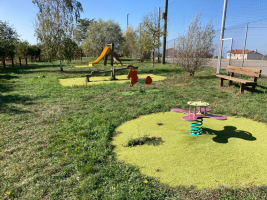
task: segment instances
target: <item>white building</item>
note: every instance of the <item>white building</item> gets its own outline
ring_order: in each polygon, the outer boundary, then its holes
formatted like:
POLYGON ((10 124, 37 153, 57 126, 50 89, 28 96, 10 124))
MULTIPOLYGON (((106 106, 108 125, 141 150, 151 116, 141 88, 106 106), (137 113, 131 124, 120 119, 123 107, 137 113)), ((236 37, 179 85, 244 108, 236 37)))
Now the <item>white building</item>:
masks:
MULTIPOLYGON (((244 60, 262 60, 263 56, 263 55, 257 52, 257 49, 252 51, 253 50, 250 50, 246 49, 244 53, 244 60)), ((232 49, 231 55, 231 59, 241 59, 242 61, 243 55, 243 49, 234 49, 233 51, 232 49)), ((227 59, 229 59, 230 55, 230 51, 228 51, 227 54, 227 59)), ((266 57, 263 59, 266 60, 266 57)))

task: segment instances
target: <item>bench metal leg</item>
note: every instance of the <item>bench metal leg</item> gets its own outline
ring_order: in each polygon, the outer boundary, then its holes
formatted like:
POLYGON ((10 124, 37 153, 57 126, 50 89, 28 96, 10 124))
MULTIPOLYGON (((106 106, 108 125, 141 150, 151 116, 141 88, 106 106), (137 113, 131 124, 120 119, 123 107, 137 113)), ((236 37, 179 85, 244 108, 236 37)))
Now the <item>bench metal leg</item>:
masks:
POLYGON ((220 79, 220 87, 224 86, 223 85, 223 80, 225 79, 221 78, 220 79))
POLYGON ((232 81, 230 79, 229 81, 229 86, 233 85, 232 84, 232 81))
POLYGON ((240 93, 242 93, 243 95, 244 91, 244 84, 240 83, 240 93))

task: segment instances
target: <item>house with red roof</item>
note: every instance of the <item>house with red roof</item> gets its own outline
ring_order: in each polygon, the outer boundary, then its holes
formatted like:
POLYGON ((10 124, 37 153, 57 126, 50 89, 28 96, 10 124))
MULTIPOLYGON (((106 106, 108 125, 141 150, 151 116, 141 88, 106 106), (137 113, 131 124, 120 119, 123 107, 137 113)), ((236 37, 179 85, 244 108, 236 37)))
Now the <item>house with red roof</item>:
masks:
MULTIPOLYGON (((244 60, 262 60, 263 56, 263 55, 257 52, 257 48, 256 50, 251 50, 245 49, 244 56, 244 60)), ((231 51, 231 55, 231 59, 241 59, 242 61, 243 57, 243 49, 235 49, 231 51)), ((227 59, 229 59, 230 57, 230 51, 228 51, 227 54, 227 59)), ((266 61, 266 58, 265 59, 266 61)))

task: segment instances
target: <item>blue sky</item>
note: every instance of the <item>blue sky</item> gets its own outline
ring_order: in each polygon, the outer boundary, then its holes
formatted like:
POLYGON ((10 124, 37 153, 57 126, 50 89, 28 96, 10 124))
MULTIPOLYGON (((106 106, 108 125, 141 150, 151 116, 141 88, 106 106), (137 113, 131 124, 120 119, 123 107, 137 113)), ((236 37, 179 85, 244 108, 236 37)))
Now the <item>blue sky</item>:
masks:
MULTIPOLYGON (((263 54, 267 41, 267 0, 228 0, 226 27, 234 26, 240 24, 244 25, 238 28, 225 31, 225 37, 230 37, 234 38, 234 49, 242 49, 244 44, 245 32, 245 24, 248 22, 264 20, 258 23, 249 23, 247 43, 246 48, 252 50, 256 49, 263 54)), ((96 19, 101 18, 105 21, 111 19, 120 24, 122 30, 125 30, 127 25, 127 14, 129 14, 129 24, 136 28, 142 20, 143 15, 151 12, 156 8, 161 7, 163 13, 165 0, 101 0, 95 1, 83 0, 79 0, 82 4, 84 11, 81 15, 81 18, 96 19)), ((168 34, 167 41, 176 38, 179 34, 183 34, 189 24, 190 24, 192 17, 196 15, 198 11, 202 10, 202 18, 201 16, 202 25, 205 25, 212 19, 216 34, 215 43, 219 43, 219 39, 224 0, 189 0, 185 1, 179 0, 169 0, 168 17, 168 34)), ((31 0, 0 0, 0 20, 7 21, 16 29, 22 40, 27 40, 32 44, 36 44, 36 39, 34 35, 33 23, 38 10, 31 0)), ((230 41, 224 42, 225 54, 230 48, 230 41)), ((172 47, 173 42, 168 42, 167 47, 172 47)), ((267 46, 265 52, 267 55, 267 46)))
MULTIPOLYGON (((159 7, 164 7, 164 0, 137 0, 133 1, 127 0, 103 0, 93 1, 83 0, 79 0, 82 4, 84 12, 81 14, 81 18, 96 19, 101 18, 105 21, 111 19, 120 24, 122 30, 125 30, 127 26, 127 14, 129 14, 128 19, 129 24, 136 28, 142 20, 143 15, 148 13, 159 7)), ((1 10, 0 15, 0 20, 5 21, 9 21, 9 24, 14 26, 18 33, 21 37, 20 38, 24 40, 28 40, 32 44, 36 44, 36 39, 34 36, 33 22, 34 22, 36 14, 38 11, 37 6, 33 5, 32 0, 0 0, 0 6, 1 10)))

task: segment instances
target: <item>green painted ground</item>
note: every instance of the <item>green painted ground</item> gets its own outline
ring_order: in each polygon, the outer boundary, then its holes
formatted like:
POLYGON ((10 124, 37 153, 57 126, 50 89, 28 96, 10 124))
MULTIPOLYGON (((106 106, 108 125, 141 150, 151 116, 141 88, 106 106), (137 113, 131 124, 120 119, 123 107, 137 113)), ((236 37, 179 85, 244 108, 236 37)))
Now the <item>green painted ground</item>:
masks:
POLYGON ((220 185, 229 186, 231 187, 267 184, 267 153, 266 148, 267 134, 266 136, 267 128, 265 124, 244 118, 228 117, 228 120, 203 119, 203 136, 189 136, 190 122, 180 119, 186 114, 173 112, 160 113, 147 115, 127 122, 118 127, 115 131, 117 134, 113 139, 112 144, 116 146, 114 150, 118 159, 131 164, 139 168, 142 174, 156 178, 161 182, 173 186, 183 185, 188 186, 193 185, 200 189, 216 188, 220 185), (129 147, 126 146, 128 140, 144 136, 145 135, 162 137, 159 145, 150 145, 146 144, 129 147))
MULTIPOLYGON (((90 79, 90 81, 87 85, 101 84, 106 83, 122 83, 129 82, 130 84, 130 80, 128 78, 127 80, 127 75, 119 75, 115 78, 119 80, 115 80, 111 81, 110 78, 110 76, 98 77, 100 76, 92 77, 90 79)), ((60 84, 63 86, 67 86, 82 85, 86 85, 86 82, 85 83, 86 78, 85 77, 83 78, 73 78, 63 79, 59 79, 60 84)), ((148 76, 150 76, 152 78, 153 82, 160 81, 165 79, 168 77, 149 74, 141 74, 137 76, 140 78, 145 78, 148 76)))

